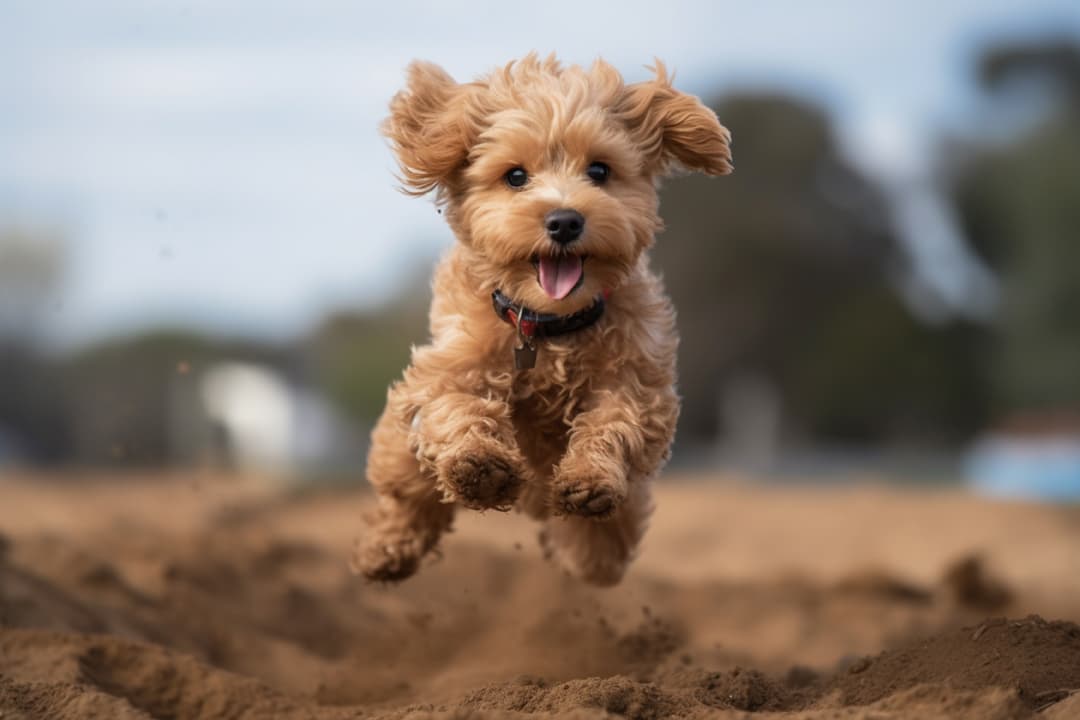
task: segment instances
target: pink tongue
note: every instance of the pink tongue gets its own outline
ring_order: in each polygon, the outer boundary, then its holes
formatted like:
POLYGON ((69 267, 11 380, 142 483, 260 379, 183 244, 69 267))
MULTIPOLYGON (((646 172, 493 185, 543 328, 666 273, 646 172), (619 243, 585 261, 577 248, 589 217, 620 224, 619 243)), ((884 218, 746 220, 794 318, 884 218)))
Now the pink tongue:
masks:
POLYGON ((539 281, 542 288, 549 297, 558 300, 568 295, 575 287, 580 280, 583 272, 581 256, 570 255, 557 257, 541 257, 539 261, 539 281))

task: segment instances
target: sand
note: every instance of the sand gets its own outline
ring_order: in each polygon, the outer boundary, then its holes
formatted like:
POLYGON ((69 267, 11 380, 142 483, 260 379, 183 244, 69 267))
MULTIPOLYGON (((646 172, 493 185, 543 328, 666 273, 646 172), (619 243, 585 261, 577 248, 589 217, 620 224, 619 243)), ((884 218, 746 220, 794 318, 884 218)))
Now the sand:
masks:
POLYGON ((64 479, 30 476, 0 478, 0 719, 81 718, 589 718, 1080 718, 1080 548, 1080 509, 987 501, 956 490, 898 489, 875 484, 820 488, 763 486, 726 478, 667 478, 658 489, 658 513, 641 557, 622 585, 605 591, 580 585, 541 559, 533 524, 512 514, 462 514, 456 531, 417 577, 397 587, 367 584, 347 571, 349 551, 370 496, 362 491, 297 492, 253 479, 190 475, 64 479))

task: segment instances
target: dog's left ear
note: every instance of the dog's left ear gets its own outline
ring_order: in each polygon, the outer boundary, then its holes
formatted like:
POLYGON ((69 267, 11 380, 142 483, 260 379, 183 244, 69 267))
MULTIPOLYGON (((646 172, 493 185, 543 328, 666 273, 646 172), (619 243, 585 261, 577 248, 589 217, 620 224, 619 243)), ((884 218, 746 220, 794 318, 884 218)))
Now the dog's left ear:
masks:
POLYGON ((400 167, 400 178, 403 190, 409 194, 422 195, 437 188, 445 188, 454 172, 462 166, 467 156, 468 144, 464 86, 458 84, 439 66, 429 62, 415 61, 408 66, 406 88, 395 95, 390 104, 390 115, 382 124, 381 131, 390 141, 400 167))
POLYGON ((617 111, 627 124, 644 152, 653 174, 666 174, 676 165, 711 175, 725 175, 733 170, 730 148, 730 132, 720 124, 715 114, 697 98, 674 89, 663 63, 657 60, 655 64, 656 79, 627 86, 617 106, 617 111))

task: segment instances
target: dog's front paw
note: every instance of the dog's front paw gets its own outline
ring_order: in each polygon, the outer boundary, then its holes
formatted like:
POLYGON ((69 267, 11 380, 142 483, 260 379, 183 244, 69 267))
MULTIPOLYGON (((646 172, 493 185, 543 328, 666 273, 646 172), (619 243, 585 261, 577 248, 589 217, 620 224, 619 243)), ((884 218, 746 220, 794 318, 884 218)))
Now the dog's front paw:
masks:
POLYGON ((619 486, 600 476, 591 474, 578 475, 560 472, 556 477, 553 487, 553 509, 556 515, 575 515, 590 518, 603 519, 612 515, 625 498, 625 494, 619 486))
POLYGON ((477 510, 492 509, 506 511, 512 508, 522 487, 524 475, 520 463, 509 453, 494 447, 479 447, 464 452, 450 459, 440 477, 442 488, 448 499, 456 501, 467 508, 477 510))

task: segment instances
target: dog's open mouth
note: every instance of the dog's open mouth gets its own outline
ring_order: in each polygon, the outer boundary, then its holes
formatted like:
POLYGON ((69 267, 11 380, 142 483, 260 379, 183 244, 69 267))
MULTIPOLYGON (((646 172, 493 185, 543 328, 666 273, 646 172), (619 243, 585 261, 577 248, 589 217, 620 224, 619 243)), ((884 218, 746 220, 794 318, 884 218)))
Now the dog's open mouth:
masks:
POLYGON ((555 300, 561 300, 580 286, 584 278, 583 268, 585 256, 569 254, 561 254, 553 256, 533 256, 532 261, 537 270, 537 279, 540 286, 549 297, 555 300))

